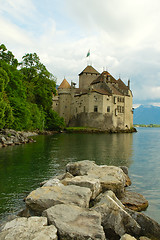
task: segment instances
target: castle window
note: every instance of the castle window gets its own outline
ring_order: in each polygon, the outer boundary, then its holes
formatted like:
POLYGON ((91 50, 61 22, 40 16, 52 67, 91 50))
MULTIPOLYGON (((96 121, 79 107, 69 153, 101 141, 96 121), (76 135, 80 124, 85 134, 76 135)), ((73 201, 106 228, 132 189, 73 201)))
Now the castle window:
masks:
POLYGON ((84 113, 85 111, 85 105, 84 107, 84 113))
POLYGON ((94 106, 94 112, 98 112, 98 106, 94 106))
POLYGON ((122 113, 124 113, 124 107, 122 105, 122 113))
POLYGON ((110 106, 107 107, 107 112, 110 112, 110 106))
POLYGON ((77 106, 76 108, 76 114, 77 112, 77 106))
POLYGON ((117 98, 115 96, 114 98, 114 104, 118 103, 117 102, 117 98))

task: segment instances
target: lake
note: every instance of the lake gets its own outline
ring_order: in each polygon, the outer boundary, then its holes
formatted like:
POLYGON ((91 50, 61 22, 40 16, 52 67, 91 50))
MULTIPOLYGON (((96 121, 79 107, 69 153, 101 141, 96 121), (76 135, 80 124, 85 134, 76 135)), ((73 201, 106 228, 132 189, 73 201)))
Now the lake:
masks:
POLYGON ((40 182, 60 173, 64 170, 66 164, 71 161, 77 161, 86 159, 95 161, 98 164, 103 164, 119 166, 127 166, 129 169, 129 175, 132 181, 130 189, 144 195, 149 202, 149 207, 144 213, 160 223, 160 128, 137 128, 138 132, 130 134, 79 134, 69 134, 63 133, 50 136, 39 136, 35 137, 37 142, 24 145, 12 146, 0 149, 0 221, 4 220, 8 215, 17 213, 24 205, 23 199, 29 192, 38 187, 40 182))

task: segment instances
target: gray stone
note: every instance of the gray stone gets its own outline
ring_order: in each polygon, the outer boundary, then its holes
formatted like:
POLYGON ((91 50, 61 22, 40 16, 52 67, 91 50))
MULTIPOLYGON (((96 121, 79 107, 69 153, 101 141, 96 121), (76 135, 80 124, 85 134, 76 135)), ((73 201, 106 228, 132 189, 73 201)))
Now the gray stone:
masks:
POLYGON ((88 175, 88 171, 94 168, 96 165, 94 161, 84 160, 85 161, 72 162, 67 164, 66 167, 66 171, 70 173, 74 176, 79 176, 88 175))
POLYGON ((26 198, 26 203, 28 207, 37 213, 41 214, 44 210, 48 208, 57 204, 67 203, 72 203, 81 207, 89 207, 89 203, 92 193, 90 189, 88 188, 81 187, 72 185, 68 186, 63 186, 65 185, 60 186, 56 185, 58 186, 46 187, 42 187, 35 190, 30 193, 26 198))
POLYGON ((116 240, 118 236, 119 237, 120 237, 126 233, 130 234, 135 236, 138 235, 141 229, 137 222, 126 212, 122 203, 120 202, 112 191, 108 191, 103 194, 97 198, 97 202, 94 207, 91 208, 95 210, 100 213, 101 213, 102 219, 102 225, 104 229, 105 233, 107 237, 115 237, 116 240))
POLYGON ((1 139, 0 139, 2 143, 6 143, 6 141, 7 141, 5 137, 2 136, 1 139))
POLYGON ((85 176, 78 176, 71 178, 66 178, 61 181, 64 185, 77 185, 77 186, 90 188, 91 192, 92 190, 92 194, 91 198, 94 199, 98 196, 101 191, 101 185, 99 179, 92 178, 89 176, 83 175, 85 176))
POLYGON ((119 197, 123 196, 124 192, 124 188, 126 185, 126 175, 121 168, 113 166, 102 165, 100 166, 96 165, 93 161, 83 160, 85 161, 74 162, 76 163, 71 163, 67 164, 66 169, 66 171, 70 172, 72 175, 76 176, 80 176, 87 175, 93 178, 98 179, 100 180, 101 186, 103 191, 110 190, 111 190, 119 197))
POLYGON ((132 210, 126 208, 126 210, 130 215, 141 227, 140 235, 138 236, 146 236, 150 238, 155 238, 160 239, 160 224, 159 224, 155 221, 149 217, 142 213, 136 212, 132 210))
POLYGON ((67 172, 65 173, 54 177, 57 179, 62 180, 66 178, 73 178, 73 175, 71 173, 67 172))
POLYGON ((58 231, 58 235, 60 240, 74 240, 72 239, 81 240, 88 240, 89 238, 92 240, 103 240, 105 239, 105 235, 103 229, 101 225, 101 218, 100 214, 95 211, 78 207, 79 206, 71 205, 59 204, 48 209, 43 212, 43 216, 47 216, 49 223, 55 225, 58 231))
POLYGON ((63 186, 63 184, 59 181, 61 180, 54 178, 56 179, 51 179, 45 182, 43 186, 44 187, 46 187, 49 186, 47 187, 52 186, 63 186))
POLYGON ((52 178, 48 180, 46 180, 40 183, 41 188, 43 186, 52 185, 50 186, 55 185, 54 182, 57 183, 55 182, 59 183, 57 182, 61 183, 59 181, 64 179, 67 178, 73 178, 73 175, 68 172, 66 173, 64 173, 60 175, 57 175, 52 178), (46 184, 48 185, 45 185, 46 184))
POLYGON ((143 236, 142 236, 138 239, 141 240, 152 240, 150 238, 143 236))
POLYGON ((33 217, 27 218, 21 217, 23 218, 17 218, 11 221, 6 223, 3 227, 1 232, 0 233, 0 239, 3 240, 42 240, 40 239, 47 240, 57 240, 57 230, 54 225, 48 226, 47 225, 47 218, 45 217, 33 217))
POLYGON ((120 239, 121 240, 136 240, 136 238, 128 234, 124 234, 120 239))

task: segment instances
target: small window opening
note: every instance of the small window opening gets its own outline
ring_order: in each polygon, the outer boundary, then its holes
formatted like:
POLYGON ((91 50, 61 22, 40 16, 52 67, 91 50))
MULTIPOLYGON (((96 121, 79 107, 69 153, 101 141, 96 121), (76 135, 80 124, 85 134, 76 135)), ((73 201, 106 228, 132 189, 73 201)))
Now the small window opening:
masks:
POLYGON ((94 106, 94 112, 98 112, 98 106, 94 106))

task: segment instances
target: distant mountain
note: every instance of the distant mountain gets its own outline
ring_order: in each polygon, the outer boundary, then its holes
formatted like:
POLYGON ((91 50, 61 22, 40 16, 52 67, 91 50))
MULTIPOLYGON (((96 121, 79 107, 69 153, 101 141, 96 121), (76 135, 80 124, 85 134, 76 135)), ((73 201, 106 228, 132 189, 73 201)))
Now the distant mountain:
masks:
POLYGON ((150 105, 140 105, 139 107, 134 109, 133 122, 135 124, 144 124, 148 125, 149 124, 160 124, 160 107, 158 107, 150 105))

